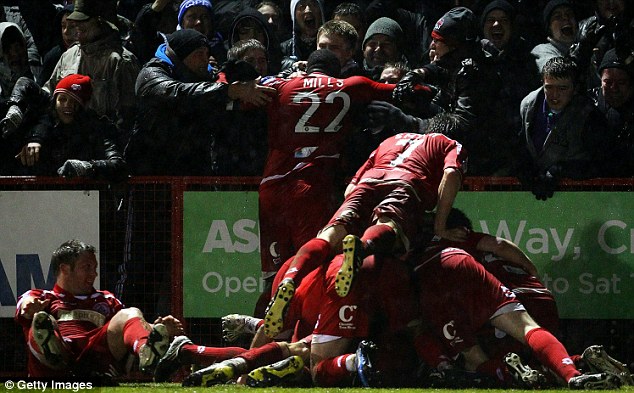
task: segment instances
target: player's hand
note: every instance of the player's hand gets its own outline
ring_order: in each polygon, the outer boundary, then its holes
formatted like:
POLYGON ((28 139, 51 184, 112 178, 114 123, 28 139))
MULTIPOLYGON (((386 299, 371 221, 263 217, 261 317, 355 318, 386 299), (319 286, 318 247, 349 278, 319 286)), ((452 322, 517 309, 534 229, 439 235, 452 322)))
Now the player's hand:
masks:
POLYGON ((368 123, 371 128, 387 128, 392 129, 398 132, 408 132, 414 130, 415 120, 412 116, 406 114, 399 108, 389 103, 382 101, 372 101, 367 107, 368 123))
POLYGON ((35 313, 46 310, 50 303, 50 299, 42 300, 38 298, 30 298, 25 300, 22 304, 21 313, 20 311, 20 316, 28 319, 32 319, 35 313))
POLYGON ((40 143, 32 142, 24 146, 21 150, 15 157, 21 161, 22 165, 29 166, 33 166, 39 161, 41 145, 40 143))
POLYGON ((164 317, 158 317, 154 322, 154 324, 161 323, 165 325, 170 336, 171 337, 184 334, 184 328, 182 322, 173 316, 169 315, 164 317))
POLYGON ((296 71, 301 71, 305 72, 307 69, 307 61, 303 61, 299 60, 301 61, 297 61, 292 65, 292 69, 296 71))
POLYGON ((459 228, 445 229, 447 228, 436 229, 434 234, 448 240, 455 241, 459 242, 466 241, 468 236, 469 231, 464 227, 457 227, 459 228))
POLYGON ((287 79, 291 79, 304 76, 308 74, 304 71, 298 70, 293 72, 287 77, 287 79))

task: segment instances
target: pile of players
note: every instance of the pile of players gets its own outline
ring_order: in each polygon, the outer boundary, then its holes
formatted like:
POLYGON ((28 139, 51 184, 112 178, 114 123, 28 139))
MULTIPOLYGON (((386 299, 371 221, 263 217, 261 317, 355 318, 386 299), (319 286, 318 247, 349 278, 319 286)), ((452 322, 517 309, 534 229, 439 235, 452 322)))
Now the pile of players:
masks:
MULTIPOLYGON (((354 176, 343 203, 317 237, 307 242, 278 271, 264 319, 235 315, 224 317, 226 336, 247 331, 255 334, 251 349, 230 359, 197 370, 183 379, 184 386, 207 386, 239 380, 253 387, 293 383, 327 386, 362 386, 513 387, 536 388, 567 386, 573 389, 612 389, 634 382, 628 367, 610 357, 600 345, 591 346, 580 355, 570 355, 557 337, 558 313, 553 296, 537 277, 537 270, 528 257, 512 242, 486 234, 474 232, 467 217, 452 206, 461 184, 466 155, 459 143, 440 134, 398 134, 383 141, 354 176), (261 363, 281 357, 279 361, 268 366, 261 363), (434 215, 424 213, 435 208, 434 215)), ((158 366, 157 379, 164 380, 181 365, 178 344, 173 344, 158 366)))

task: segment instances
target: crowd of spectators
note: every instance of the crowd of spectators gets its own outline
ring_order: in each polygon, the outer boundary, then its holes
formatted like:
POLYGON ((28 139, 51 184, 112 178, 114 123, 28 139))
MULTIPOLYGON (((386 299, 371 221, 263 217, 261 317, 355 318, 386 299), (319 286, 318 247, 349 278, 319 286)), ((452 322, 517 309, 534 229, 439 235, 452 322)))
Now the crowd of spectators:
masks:
POLYGON ((48 1, 20 0, 1 7, 0 24, 0 175, 76 174, 119 181, 129 175, 261 176, 266 156, 267 88, 255 82, 257 77, 278 76, 290 78, 304 71, 309 54, 320 47, 332 50, 342 63, 340 77, 363 76, 382 82, 427 84, 437 93, 432 101, 415 108, 375 102, 356 115, 358 132, 350 138, 344 156, 344 171, 349 177, 356 168, 355 156, 363 157, 383 139, 396 132, 441 132, 461 142, 470 153, 469 176, 515 176, 540 199, 550 197, 560 178, 629 177, 634 175, 634 158, 632 73, 634 53, 632 7, 626 0, 473 1, 327 0, 226 1, 190 0, 125 1, 103 0, 48 1), (90 149, 94 157, 75 150, 73 133, 52 114, 60 81, 72 74, 88 76, 91 94, 80 99, 77 112, 88 144, 107 139, 107 148, 90 149), (91 170, 114 157, 117 161, 115 173, 91 170), (61 170, 67 160, 84 162, 79 171, 61 170), (252 108, 246 116, 236 108, 245 103, 252 108), (173 35, 182 31, 198 31, 197 35, 173 35), (38 159, 58 152, 55 160, 38 159))

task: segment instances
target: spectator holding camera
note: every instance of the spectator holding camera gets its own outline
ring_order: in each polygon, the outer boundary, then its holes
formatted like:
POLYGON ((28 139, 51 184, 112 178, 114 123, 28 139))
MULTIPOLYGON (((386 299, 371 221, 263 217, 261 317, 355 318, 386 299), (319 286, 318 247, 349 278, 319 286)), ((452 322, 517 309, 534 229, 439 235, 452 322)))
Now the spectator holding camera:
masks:
POLYGON ((627 13, 627 5, 625 0, 613 0, 609 1, 601 0, 595 0, 595 11, 593 15, 579 22, 579 30, 578 37, 581 38, 585 37, 599 26, 606 26, 602 30, 602 34, 596 38, 596 42, 592 49, 591 62, 594 71, 592 78, 589 82, 592 87, 598 86, 600 82, 598 72, 601 61, 606 52, 618 45, 624 44, 628 41, 627 34, 628 25, 631 21, 627 13))

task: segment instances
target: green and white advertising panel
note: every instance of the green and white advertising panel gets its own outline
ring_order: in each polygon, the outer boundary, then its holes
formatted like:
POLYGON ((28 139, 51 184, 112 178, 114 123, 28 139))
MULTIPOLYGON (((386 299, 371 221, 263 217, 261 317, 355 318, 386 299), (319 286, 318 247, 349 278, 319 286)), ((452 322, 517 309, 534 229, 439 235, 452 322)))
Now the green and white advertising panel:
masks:
MULTIPOLYGON (((557 298, 561 318, 633 319, 634 311, 631 303, 634 295, 634 195, 626 192, 558 192, 548 201, 538 201, 529 192, 460 192, 455 205, 465 211, 473 221, 474 229, 511 240, 519 245, 531 258, 539 270, 541 279, 557 298)), ((186 317, 218 317, 231 313, 252 313, 256 301, 263 288, 260 272, 257 192, 186 192, 184 196, 184 312, 186 317)))
POLYGON ((467 192, 459 194, 455 204, 470 216, 475 230, 485 232, 511 240, 520 246, 534 262, 538 268, 542 281, 553 293, 557 300, 561 318, 629 319, 634 318, 634 309, 631 305, 634 293, 634 194, 625 192, 558 192, 548 201, 537 201, 532 194, 523 192, 467 192))
POLYGON ((257 192, 184 192, 183 275, 184 316, 189 317, 219 317, 232 313, 251 314, 264 285, 261 276, 259 251, 258 198, 257 192))

